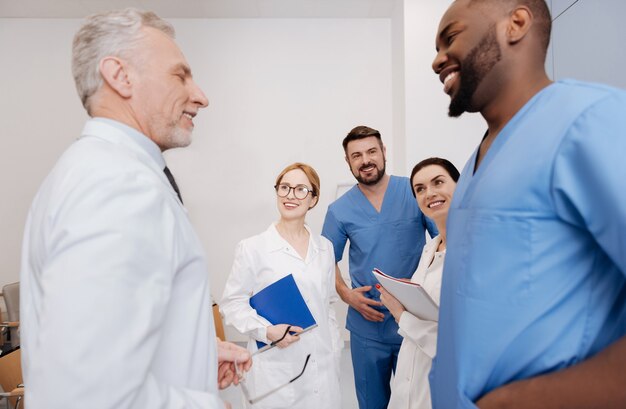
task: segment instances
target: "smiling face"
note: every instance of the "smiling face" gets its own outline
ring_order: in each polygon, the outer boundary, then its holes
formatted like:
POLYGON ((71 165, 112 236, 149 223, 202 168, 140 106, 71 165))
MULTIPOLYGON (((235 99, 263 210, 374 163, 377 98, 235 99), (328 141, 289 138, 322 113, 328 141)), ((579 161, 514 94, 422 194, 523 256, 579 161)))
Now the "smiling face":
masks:
POLYGON ((438 226, 445 222, 456 185, 456 184, 449 174, 442 166, 436 165, 428 165, 419 170, 412 178, 411 184, 414 191, 419 208, 425 215, 433 220, 438 226))
POLYGON ((466 58, 462 61, 460 70, 446 76, 448 79, 447 84, 444 80, 444 87, 450 90, 455 80, 459 82, 458 89, 454 94, 451 94, 451 101, 449 107, 449 116, 454 117, 458 117, 465 112, 474 112, 477 110, 472 105, 472 99, 480 84, 501 58, 501 51, 496 39, 495 26, 492 27, 481 40, 469 53, 466 58))
POLYGON ((375 185, 385 176, 386 167, 385 148, 377 137, 372 136, 351 141, 346 145, 346 159, 352 173, 359 183, 366 185, 375 185))
POLYGON ((130 75, 133 85, 132 109, 142 132, 155 142, 163 151, 168 149, 187 146, 191 141, 191 135, 194 127, 193 120, 199 109, 208 106, 208 99, 193 80, 189 66, 181 51, 172 39, 158 30, 149 27, 143 29, 145 36, 141 41, 135 56, 130 63, 130 75))
POLYGON ((451 98, 449 109, 449 116, 457 117, 466 112, 475 112, 480 110, 484 102, 489 100, 495 91, 494 86, 497 82, 497 74, 493 70, 502 59, 502 52, 497 37, 497 26, 493 16, 487 13, 484 8, 477 6, 470 7, 468 0, 457 0, 448 10, 441 20, 436 41, 437 55, 433 63, 433 69, 444 85, 444 90, 451 98))
POLYGON ((313 186, 304 172, 300 169, 293 169, 284 174, 276 186, 280 187, 289 187, 295 189, 289 189, 289 193, 284 197, 280 197, 277 193, 277 206, 282 220, 291 220, 304 219, 309 209, 313 207, 317 203, 318 197, 313 195, 313 186), (307 196, 303 199, 297 199, 295 191, 300 187, 305 187, 309 192, 307 196))

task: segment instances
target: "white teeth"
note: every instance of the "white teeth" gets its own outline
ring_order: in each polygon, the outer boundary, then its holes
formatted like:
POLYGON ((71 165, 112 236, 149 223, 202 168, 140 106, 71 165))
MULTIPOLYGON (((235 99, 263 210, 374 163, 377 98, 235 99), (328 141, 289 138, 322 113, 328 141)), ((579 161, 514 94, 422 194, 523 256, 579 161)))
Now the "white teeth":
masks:
POLYGON ((458 73, 459 72, 455 71, 450 73, 445 77, 444 82, 444 84, 447 84, 448 82, 456 77, 458 73))
POLYGON ((183 116, 185 116, 191 120, 193 119, 192 115, 188 113, 183 113, 183 116))
POLYGON ((443 201, 435 201, 437 202, 433 202, 428 205, 429 208, 437 207, 443 204, 445 202, 443 201))

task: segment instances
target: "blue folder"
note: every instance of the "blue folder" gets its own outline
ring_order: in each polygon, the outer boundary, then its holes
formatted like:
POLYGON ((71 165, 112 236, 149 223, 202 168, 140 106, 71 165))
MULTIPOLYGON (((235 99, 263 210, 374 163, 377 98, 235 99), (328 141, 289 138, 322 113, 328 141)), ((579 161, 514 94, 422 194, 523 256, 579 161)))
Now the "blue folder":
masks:
MULTIPOLYGON (((281 324, 285 324, 297 326, 307 330, 316 326, 316 322, 301 294, 291 273, 266 287, 250 298, 249 302, 252 308, 256 310, 258 314, 266 319, 274 325, 281 324)), ((257 347, 260 349, 267 345, 257 340, 257 347)))

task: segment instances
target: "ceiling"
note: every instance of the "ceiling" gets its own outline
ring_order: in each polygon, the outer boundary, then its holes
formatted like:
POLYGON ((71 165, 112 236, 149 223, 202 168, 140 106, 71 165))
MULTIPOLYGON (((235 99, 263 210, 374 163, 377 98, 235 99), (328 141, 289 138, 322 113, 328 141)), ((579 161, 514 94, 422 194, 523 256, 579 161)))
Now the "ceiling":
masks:
POLYGON ((387 18, 391 16, 395 3, 399 0, 106 0, 0 0, 0 18, 81 18, 93 13, 106 10, 127 7, 134 7, 151 10, 165 18, 387 18))

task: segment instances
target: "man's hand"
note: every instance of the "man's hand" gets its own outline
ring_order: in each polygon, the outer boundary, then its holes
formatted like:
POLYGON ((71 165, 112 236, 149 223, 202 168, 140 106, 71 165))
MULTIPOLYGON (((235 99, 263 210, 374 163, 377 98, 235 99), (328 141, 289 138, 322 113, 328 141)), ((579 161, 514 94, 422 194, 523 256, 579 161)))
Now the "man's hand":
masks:
POLYGON ((275 345, 281 348, 285 348, 294 342, 300 341, 299 334, 304 330, 300 327, 296 326, 290 326, 286 324, 277 324, 279 325, 268 326, 266 330, 266 336, 272 343, 282 338, 282 340, 275 345), (289 329, 287 332, 287 327, 289 329), (293 332, 295 334, 290 334, 293 332))
POLYGON ((375 322, 382 322, 384 319, 384 314, 372 308, 371 306, 383 306, 380 302, 370 299, 362 294, 371 290, 371 286, 365 286, 352 289, 348 287, 343 279, 338 265, 336 263, 335 268, 335 284, 336 290, 341 299, 361 314, 367 320, 375 322))
POLYGON ((371 290, 371 286, 364 286, 353 289, 348 289, 347 287, 339 294, 343 301, 359 312, 367 320, 375 322, 382 322, 384 319, 384 314, 371 307, 372 306, 382 306, 382 303, 366 297, 362 294, 371 290))
POLYGON ((404 306, 394 297, 382 286, 380 284, 376 284, 376 288, 381 294, 380 299, 382 303, 386 306, 394 317, 396 322, 399 322, 402 313, 406 310, 404 306))
POLYGON ((249 353, 246 349, 232 343, 222 341, 218 339, 217 341, 218 359, 218 385, 220 389, 224 389, 232 384, 238 385, 239 381, 235 365, 239 365, 239 369, 243 371, 248 371, 252 364, 252 359, 249 353))

